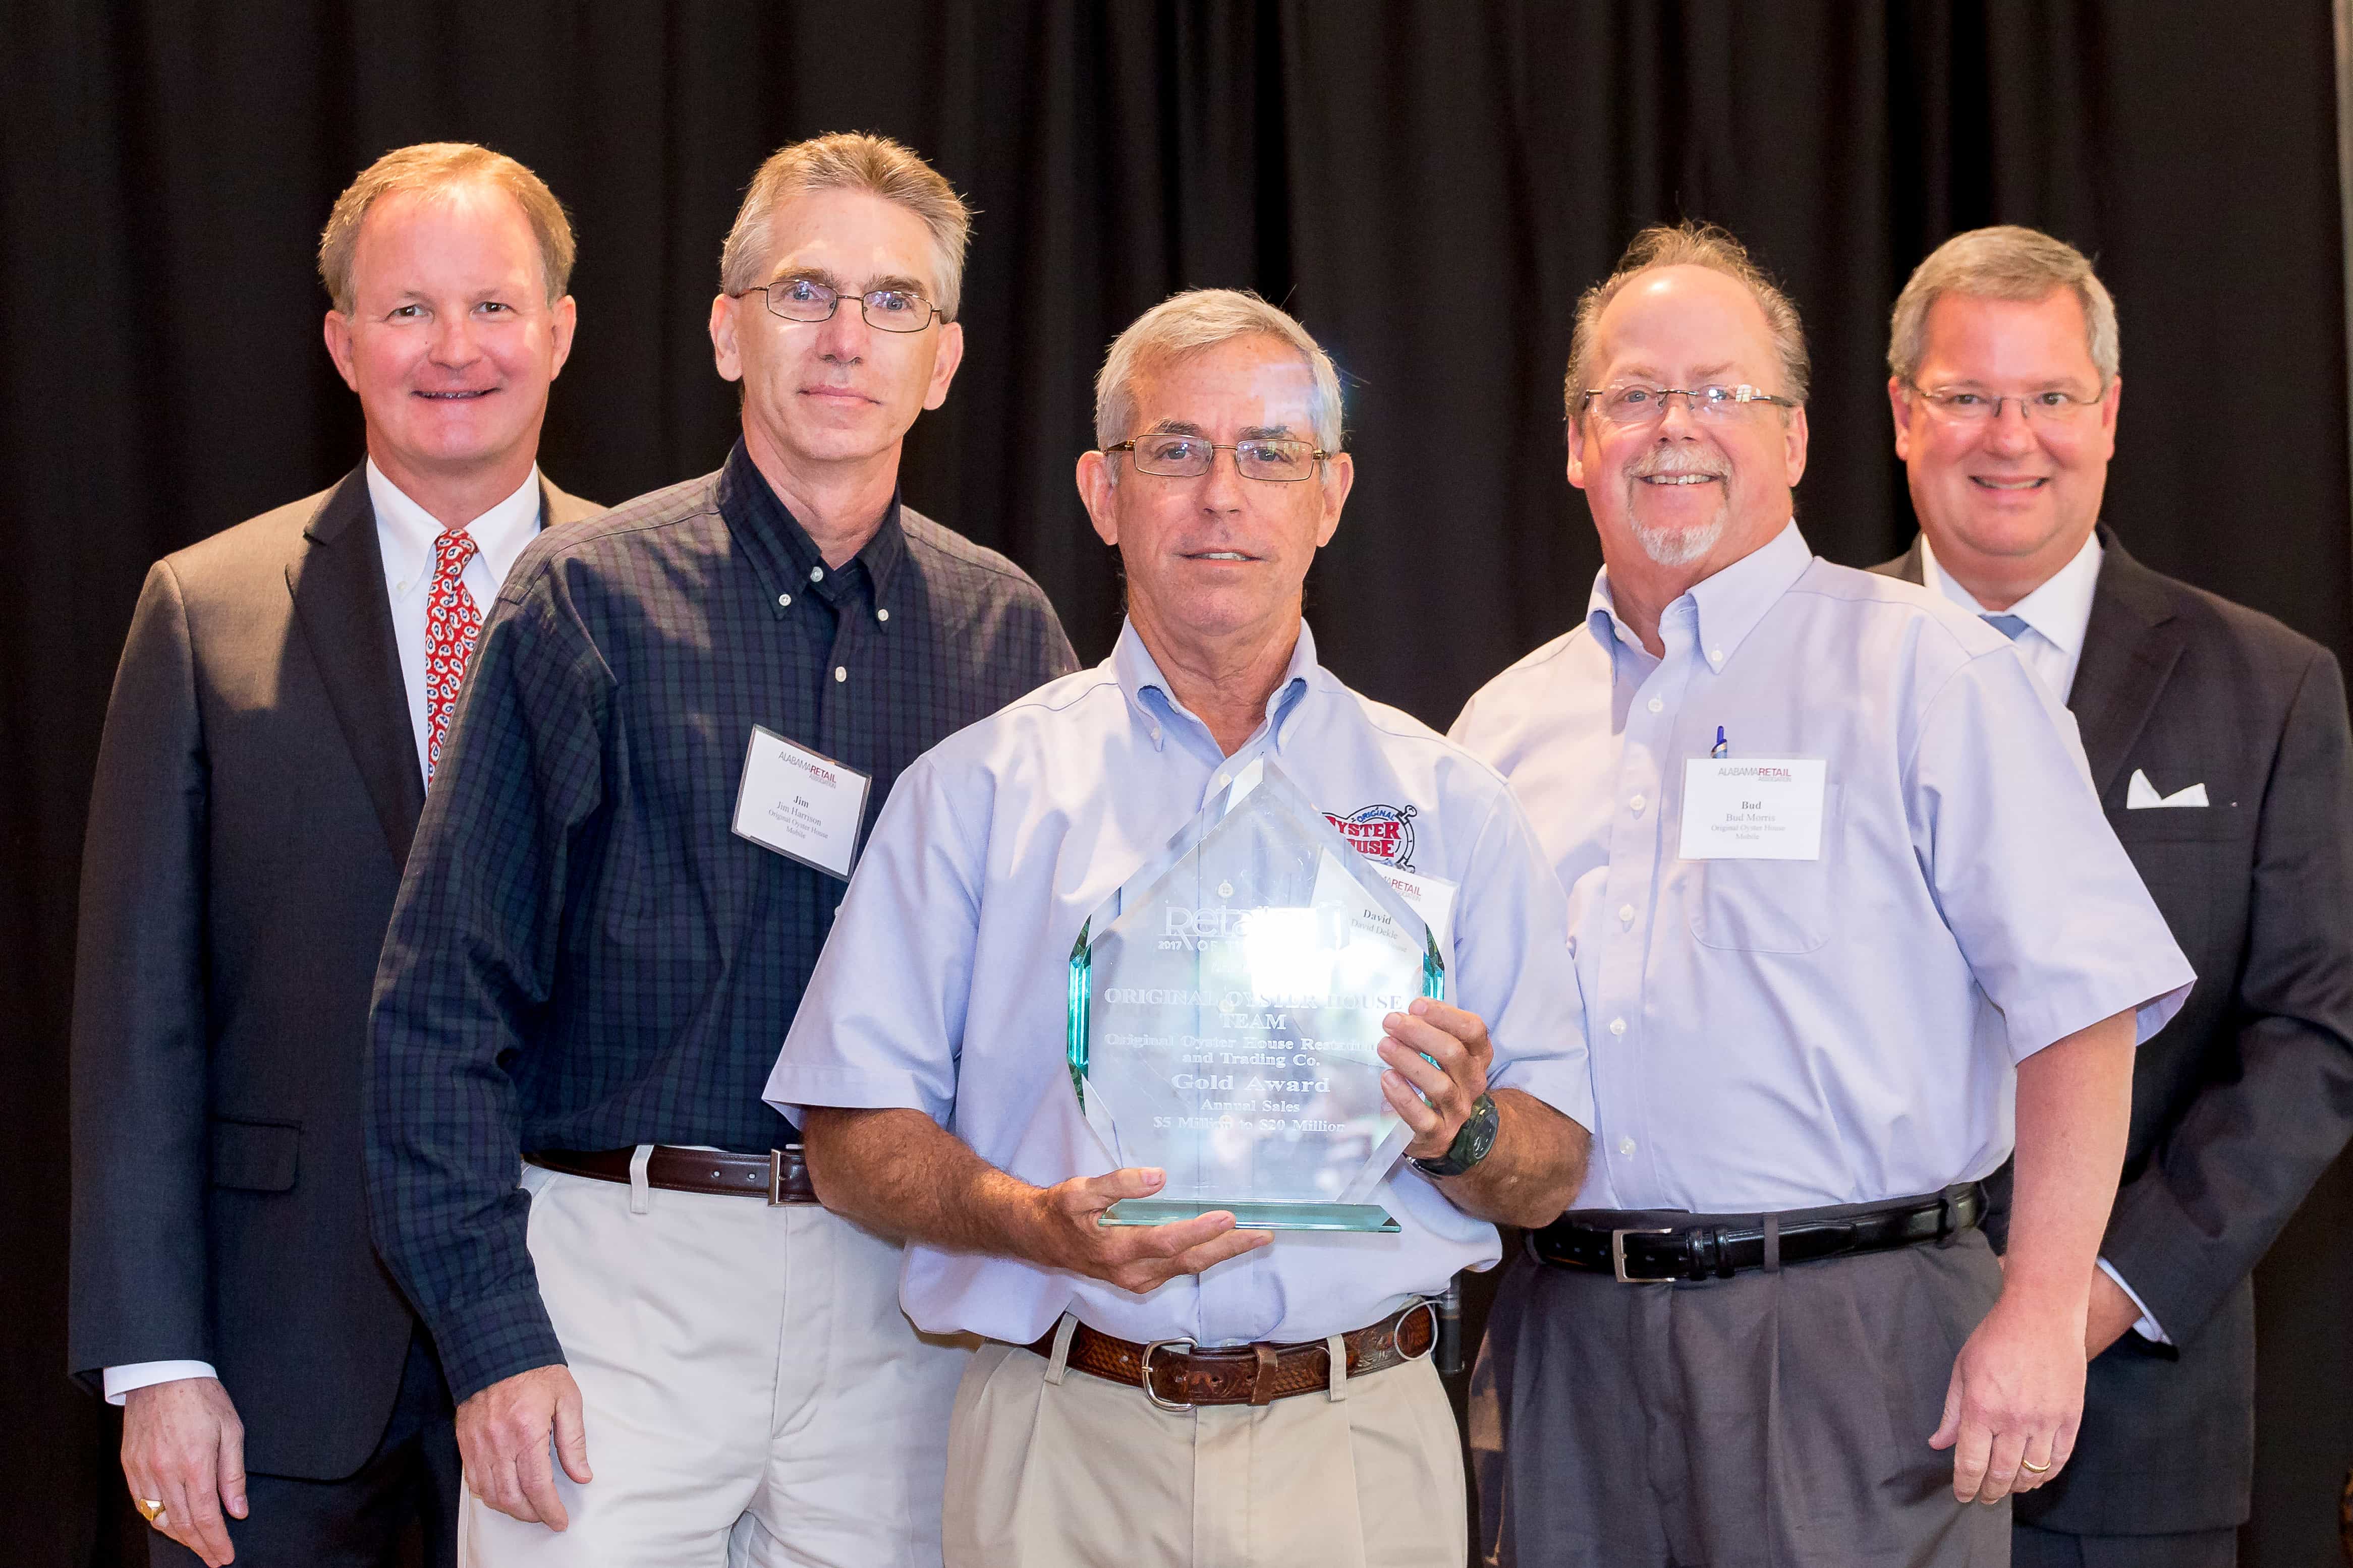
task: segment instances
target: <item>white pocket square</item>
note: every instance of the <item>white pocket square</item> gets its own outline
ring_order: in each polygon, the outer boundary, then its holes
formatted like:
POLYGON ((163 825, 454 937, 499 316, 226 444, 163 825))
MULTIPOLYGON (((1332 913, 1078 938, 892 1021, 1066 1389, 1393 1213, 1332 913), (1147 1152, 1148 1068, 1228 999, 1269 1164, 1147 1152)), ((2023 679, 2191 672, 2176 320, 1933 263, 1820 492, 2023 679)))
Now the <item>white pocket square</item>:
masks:
POLYGON ((2128 781, 2126 808, 2131 810, 2183 807, 2206 807, 2211 805, 2203 782, 2194 784, 2168 795, 2160 795, 2143 771, 2136 768, 2128 781))

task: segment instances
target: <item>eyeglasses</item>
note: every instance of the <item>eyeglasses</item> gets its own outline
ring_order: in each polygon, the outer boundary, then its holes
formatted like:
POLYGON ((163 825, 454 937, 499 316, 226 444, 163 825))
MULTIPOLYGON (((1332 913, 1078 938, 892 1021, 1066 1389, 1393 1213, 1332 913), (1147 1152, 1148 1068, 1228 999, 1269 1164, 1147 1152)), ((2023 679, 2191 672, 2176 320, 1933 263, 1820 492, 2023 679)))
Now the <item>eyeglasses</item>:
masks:
MULTIPOLYGON (((781 318, 801 323, 823 322, 832 318, 843 295, 834 289, 807 279, 790 279, 742 291, 738 298, 755 293, 762 295, 770 312, 781 318)), ((858 296, 863 321, 871 328, 889 332, 915 332, 928 325, 937 312, 932 303, 910 289, 879 289, 858 296)))
POLYGON ((2100 396, 2083 398, 2052 388, 2029 395, 1994 396, 1970 390, 1943 389, 1929 391, 1912 384, 1910 391, 1925 400, 1939 416, 1958 424, 1976 424, 1998 420, 2003 404, 2017 403, 2024 419, 2070 423, 2103 400, 2100 396))
POLYGON ((1138 472, 1161 477, 1191 479, 1209 473, 1218 450, 1233 451, 1237 469, 1243 478, 1273 482, 1297 482, 1312 478, 1319 462, 1332 454, 1305 440, 1274 437, 1248 439, 1231 444, 1213 443, 1199 436, 1170 432, 1134 437, 1105 448, 1106 453, 1128 451, 1138 472))
POLYGON ((1682 395, 1694 418, 1721 420, 1731 416, 1755 403, 1789 408, 1800 406, 1793 400, 1772 395, 1748 384, 1727 385, 1715 384, 1690 389, 1660 387, 1643 384, 1628 384, 1603 389, 1588 389, 1584 396, 1604 420, 1620 426, 1641 426, 1662 420, 1672 397, 1682 395))

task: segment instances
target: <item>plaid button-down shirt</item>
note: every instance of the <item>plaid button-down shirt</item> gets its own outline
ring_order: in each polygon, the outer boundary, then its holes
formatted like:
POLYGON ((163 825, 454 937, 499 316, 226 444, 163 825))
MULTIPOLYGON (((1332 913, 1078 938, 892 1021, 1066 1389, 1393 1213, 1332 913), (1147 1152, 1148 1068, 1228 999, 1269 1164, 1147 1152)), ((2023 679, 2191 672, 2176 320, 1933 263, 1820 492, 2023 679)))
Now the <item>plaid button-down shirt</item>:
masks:
POLYGON ((1068 641, 1040 588, 1008 561, 898 505, 854 561, 832 570, 738 445, 723 469, 542 536, 516 563, 489 619, 417 836, 377 976, 368 1117, 370 1192, 379 1247, 432 1330, 455 1397, 561 1357, 525 1245, 528 1200, 515 1184, 522 1152, 663 1142, 764 1151, 793 1135, 760 1092, 831 923, 844 884, 731 832, 751 728, 759 724, 870 774, 868 828, 904 766, 947 735, 1076 667, 1068 641))

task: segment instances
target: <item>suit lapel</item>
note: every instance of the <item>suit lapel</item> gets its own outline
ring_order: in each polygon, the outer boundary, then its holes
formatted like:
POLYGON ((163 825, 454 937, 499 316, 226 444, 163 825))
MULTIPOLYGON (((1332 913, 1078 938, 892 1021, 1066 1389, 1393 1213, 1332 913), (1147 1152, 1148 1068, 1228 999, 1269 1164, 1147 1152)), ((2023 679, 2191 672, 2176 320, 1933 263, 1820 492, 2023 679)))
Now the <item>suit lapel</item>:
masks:
POLYGON ((2082 656, 2068 702, 2075 713, 2094 784, 2104 802, 2182 652, 2181 639, 2160 581, 2128 554, 2104 523, 2098 530, 2104 552, 2082 656))
POLYGON ((357 765, 396 866, 404 865, 423 805, 424 788, 385 583, 380 547, 363 464, 335 489, 305 530, 303 543, 287 567, 287 577, 298 620, 346 742, 357 765))

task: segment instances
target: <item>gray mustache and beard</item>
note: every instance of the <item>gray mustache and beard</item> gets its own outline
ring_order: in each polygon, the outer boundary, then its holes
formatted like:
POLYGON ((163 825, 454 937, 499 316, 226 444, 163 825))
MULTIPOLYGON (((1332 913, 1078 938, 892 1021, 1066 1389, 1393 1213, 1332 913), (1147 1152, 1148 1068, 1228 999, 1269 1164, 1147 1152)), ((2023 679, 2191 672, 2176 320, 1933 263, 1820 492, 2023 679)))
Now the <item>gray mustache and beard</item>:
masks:
POLYGON ((1719 502, 1714 516, 1702 526, 1683 528, 1658 527, 1643 523, 1636 508, 1630 504, 1629 523, 1641 549, 1657 564, 1672 567, 1687 564, 1706 556, 1721 539, 1729 522, 1728 486, 1722 483, 1728 476, 1729 465, 1720 454, 1693 446, 1653 447, 1625 470, 1630 487, 1648 478, 1673 475, 1705 475, 1719 481, 1719 502))

